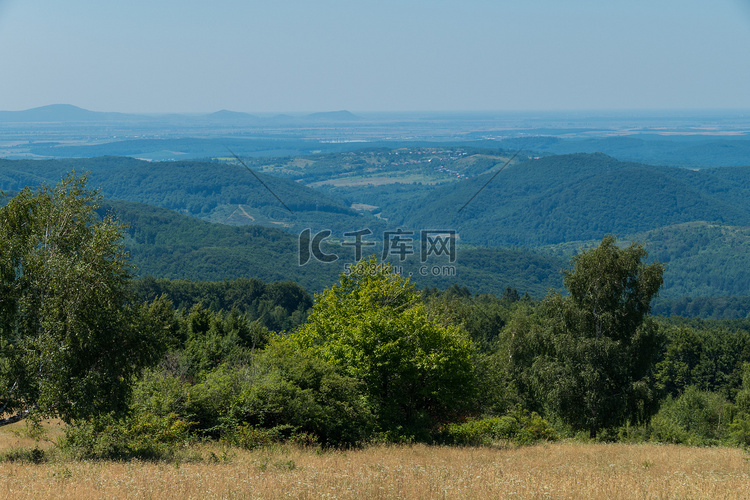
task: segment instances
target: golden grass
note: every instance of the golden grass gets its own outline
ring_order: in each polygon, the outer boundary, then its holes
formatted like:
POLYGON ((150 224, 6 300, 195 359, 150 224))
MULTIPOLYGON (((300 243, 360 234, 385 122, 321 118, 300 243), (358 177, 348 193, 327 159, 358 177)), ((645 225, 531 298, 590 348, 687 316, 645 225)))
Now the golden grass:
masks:
MULTIPOLYGON (((188 452, 202 461, 185 463, 143 462, 79 462, 58 458, 42 464, 7 462, 0 464, 0 490, 4 498, 159 498, 201 499, 206 498, 405 498, 413 499, 456 498, 649 498, 750 498, 750 464, 746 451, 729 448, 695 448, 662 445, 590 444, 567 442, 506 449, 433 447, 421 445, 405 446, 374 446, 363 450, 326 452, 290 447, 249 451, 212 445, 193 446, 188 452)), ((0 433, 0 448, 4 451, 17 446, 33 446, 33 442, 3 429, 0 433)))
MULTIPOLYGON (((44 437, 38 441, 28 436, 28 425, 30 421, 24 420, 17 423, 0 427, 0 454, 3 454, 12 449, 37 447, 41 449, 48 449, 52 447, 54 442, 63 435, 63 423, 59 420, 49 420, 42 422, 44 433, 44 437)), ((6 417, 9 415, 0 415, 0 417, 6 417)))

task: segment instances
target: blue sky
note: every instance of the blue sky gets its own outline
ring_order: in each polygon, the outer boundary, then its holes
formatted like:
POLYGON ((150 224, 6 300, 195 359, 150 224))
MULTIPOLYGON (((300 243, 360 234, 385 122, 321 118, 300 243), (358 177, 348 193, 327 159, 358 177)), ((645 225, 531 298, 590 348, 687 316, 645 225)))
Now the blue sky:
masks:
POLYGON ((144 112, 208 112, 224 109, 249 112, 376 111, 629 110, 654 109, 750 109, 750 0, 516 0, 274 0, 265 2, 230 0, 130 0, 116 3, 99 0, 0 0, 0 110, 18 110, 56 103, 68 103, 99 111, 144 112))

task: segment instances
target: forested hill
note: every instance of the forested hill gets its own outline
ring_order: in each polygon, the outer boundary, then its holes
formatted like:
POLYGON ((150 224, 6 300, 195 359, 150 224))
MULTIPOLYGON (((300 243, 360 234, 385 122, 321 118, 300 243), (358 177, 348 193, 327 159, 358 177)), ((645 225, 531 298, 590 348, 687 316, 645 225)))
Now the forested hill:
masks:
MULTIPOLYGON (((332 284, 351 255, 341 246, 344 233, 370 228, 369 241, 382 241, 385 229, 428 230, 456 230, 461 244, 454 278, 420 276, 412 263, 406 261, 404 270, 420 285, 446 288, 455 282, 476 292, 501 292, 508 286, 541 298, 549 288, 561 287, 560 269, 568 266, 568 255, 540 253, 535 247, 582 241, 598 243, 607 233, 644 242, 652 257, 668 264, 662 298, 747 295, 750 278, 747 259, 750 235, 750 166, 696 170, 653 166, 619 161, 603 154, 577 154, 516 161, 494 176, 510 155, 475 154, 454 148, 446 151, 421 148, 317 156, 313 159, 286 159, 251 164, 260 178, 295 212, 291 215, 259 181, 241 165, 213 162, 150 162, 114 157, 68 160, 20 161, 0 160, 0 190, 9 191, 45 183, 53 185, 69 171, 89 172, 89 186, 99 188, 105 197, 143 202, 169 209, 116 202, 121 217, 131 224, 127 242, 142 276, 212 280, 245 277, 267 281, 294 280, 312 292, 332 284), (343 258, 334 265, 298 265, 298 235, 305 228, 332 230, 329 241, 343 258), (303 173, 313 179, 337 173, 341 182, 327 192, 266 174, 276 169, 303 173), (352 203, 370 204, 383 218, 347 208, 352 203), (370 186, 367 179, 388 180, 399 174, 399 183, 370 186), (406 183, 412 170, 418 170, 424 184, 406 183), (223 223, 209 224, 179 213, 223 223)), ((368 249, 380 255, 380 247, 368 249)))
POLYGON ((250 224, 284 228, 297 233, 303 228, 345 230, 368 226, 378 228, 383 222, 371 216, 354 211, 323 193, 304 186, 291 180, 279 178, 257 172, 253 174, 241 165, 215 162, 149 162, 123 157, 103 157, 69 160, 0 160, 0 190, 14 190, 46 183, 52 186, 73 169, 79 174, 88 173, 90 186, 99 188, 106 198, 141 202, 170 209, 206 220, 235 225, 250 224))
MULTIPOLYGON (((664 285, 658 297, 670 300, 685 297, 710 297, 747 296, 750 292, 750 228, 730 226, 704 222, 690 222, 625 236, 620 240, 620 244, 626 245, 632 242, 642 243, 649 254, 649 259, 665 264, 664 285)), ((573 242, 536 248, 539 252, 568 261, 583 248, 596 247, 599 243, 598 239, 582 242, 573 242)))
MULTIPOLYGON (((217 280, 241 278, 255 278, 265 282, 295 281, 310 292, 321 291, 335 283, 354 258, 334 242, 322 247, 325 254, 340 253, 341 259, 329 264, 312 260, 303 266, 299 265, 299 237, 277 229, 257 226, 236 227, 203 221, 168 210, 139 203, 120 201, 106 201, 99 210, 99 214, 113 213, 128 226, 125 230, 125 242, 137 275, 172 279, 217 280)), ((562 285, 560 270, 568 266, 567 261, 558 257, 538 254, 522 249, 459 249, 455 265, 455 275, 435 276, 420 271, 421 265, 418 256, 403 263, 397 260, 393 262, 419 287, 436 287, 443 289, 457 283, 476 293, 502 293, 508 286, 541 299, 550 289, 559 289, 562 285)), ((375 253, 380 254, 381 248, 375 247, 375 253)))
POLYGON ((275 161, 253 165, 258 178, 239 164, 216 162, 146 162, 130 158, 110 157, 69 160, 0 160, 0 189, 14 190, 43 183, 54 184, 69 171, 89 172, 89 185, 99 187, 104 197, 152 204, 209 221, 233 225, 253 224, 282 229, 297 235, 306 227, 317 231, 329 229, 336 235, 368 228, 376 235, 389 228, 456 230, 463 243, 490 246, 536 246, 583 240, 599 240, 608 233, 623 236, 688 222, 703 221, 735 226, 750 226, 750 166, 695 170, 623 162, 602 154, 571 154, 518 161, 496 174, 509 155, 468 155, 465 151, 453 150, 427 155, 425 148, 382 153, 364 152, 275 161), (268 175, 282 171, 322 185, 327 177, 336 177, 336 188, 311 188, 289 179, 268 175), (354 203, 371 208, 373 212, 351 210, 354 203))
MULTIPOLYGON (((432 190, 426 197, 413 201, 409 209, 403 211, 403 224, 416 227, 449 227, 458 231, 464 241, 490 246, 509 245, 533 246, 579 240, 600 239, 606 234, 629 235, 665 226, 695 221, 706 221, 738 226, 750 226, 750 167, 735 167, 696 171, 671 167, 658 167, 620 161, 602 154, 575 154, 546 157, 512 164, 492 179, 493 172, 432 190), (479 193, 464 209, 460 210, 478 191, 479 193)), ((385 210, 384 216, 396 217, 385 210)))
MULTIPOLYGON (((265 282, 295 281, 312 293, 334 284, 353 256, 333 238, 323 242, 324 253, 338 253, 342 259, 329 265, 312 260, 303 266, 299 265, 299 236, 277 229, 250 225, 238 227, 202 221, 170 210, 134 202, 106 201, 99 213, 113 212, 129 226, 125 231, 125 242, 138 275, 172 279, 217 280, 254 277, 265 282)), ((747 296, 750 288, 750 229, 704 222, 691 222, 623 236, 622 245, 631 240, 644 243, 652 258, 666 264, 664 287, 660 294, 662 312, 688 310, 723 317, 744 317, 748 309, 747 300, 738 305, 707 300, 712 297, 747 296), (682 297, 703 298, 683 305, 682 297)), ((459 245, 455 276, 424 276, 419 273, 419 260, 402 263, 396 261, 418 286, 444 289, 456 283, 476 293, 502 293, 507 286, 541 299, 549 289, 562 289, 560 269, 569 268, 569 258, 583 248, 596 245, 600 242, 594 239, 544 247, 537 250, 497 248, 476 248, 459 245)), ((372 247, 376 255, 381 255, 382 247, 372 247)))
MULTIPOLYGON (((112 211, 127 225, 125 243, 139 275, 173 279, 220 280, 242 277, 259 279, 266 282, 295 280, 312 293, 334 284, 352 258, 334 242, 324 247, 325 253, 339 253, 341 260, 327 265, 313 260, 304 266, 299 266, 298 237, 277 229, 254 226, 235 227, 201 221, 172 211, 138 203, 117 201, 107 203, 99 210, 102 214, 112 211)), ((624 237, 620 242, 624 245, 631 241, 644 243, 650 258, 665 264, 664 285, 659 295, 661 299, 673 301, 686 297, 713 297, 746 296, 750 287, 750 228, 734 227, 696 221, 624 237)), ((404 266, 404 272, 420 287, 430 286, 444 289, 456 283, 476 293, 501 293, 507 286, 541 299, 551 289, 562 289, 561 270, 569 267, 570 257, 584 248, 596 246, 600 241, 592 240, 541 248, 537 251, 499 248, 458 248, 455 276, 439 277, 419 275, 418 262, 392 263, 404 266)), ((737 311, 746 311, 748 307, 742 306, 737 311)), ((737 312, 726 317, 737 317, 737 312)))
POLYGON ((101 215, 112 213, 127 226, 124 231, 124 241, 137 275, 171 279, 218 280, 241 278, 255 278, 265 282, 284 281, 296 281, 309 290, 318 290, 330 285, 337 279, 339 270, 331 266, 315 265, 300 267, 298 262, 296 237, 279 229, 248 225, 238 227, 202 221, 164 208, 133 202, 106 200, 98 210, 101 215))

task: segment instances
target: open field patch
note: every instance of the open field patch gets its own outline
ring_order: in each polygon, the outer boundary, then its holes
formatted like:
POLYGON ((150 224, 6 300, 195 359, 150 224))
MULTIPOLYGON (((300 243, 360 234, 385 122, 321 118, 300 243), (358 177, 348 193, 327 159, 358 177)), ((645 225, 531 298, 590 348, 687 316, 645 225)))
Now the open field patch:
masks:
MULTIPOLYGON (((277 446, 249 451, 215 444, 189 446, 175 462, 130 461, 126 462, 74 461, 47 451, 47 459, 41 463, 5 460, 0 471, 0 487, 8 498, 210 498, 398 498, 421 499, 448 498, 707 498, 748 498, 750 494, 750 464, 747 452, 732 448, 700 448, 666 445, 589 444, 574 442, 563 442, 524 447, 475 448, 416 445, 374 446, 352 451, 323 451, 319 449, 277 446)), ((13 433, 3 432, 0 436, 0 446, 5 451, 13 433)))

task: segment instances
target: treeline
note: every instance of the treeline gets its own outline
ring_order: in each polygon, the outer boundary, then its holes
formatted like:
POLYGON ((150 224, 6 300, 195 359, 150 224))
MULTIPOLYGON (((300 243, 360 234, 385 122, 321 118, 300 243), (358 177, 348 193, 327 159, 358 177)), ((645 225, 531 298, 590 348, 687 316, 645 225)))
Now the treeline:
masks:
POLYGON ((655 299, 653 306, 654 315, 709 319, 723 319, 727 320, 738 319, 747 319, 750 312, 750 297, 744 296, 728 297, 684 297, 680 299, 655 299))
POLYGON ((208 310, 215 314, 231 313, 235 317, 241 316, 243 322, 261 326, 272 331, 289 331, 303 323, 313 303, 312 298, 304 289, 294 282, 276 282, 267 284, 257 279, 240 278, 235 280, 216 282, 156 279, 152 277, 133 281, 133 290, 139 300, 150 302, 162 298, 168 300, 176 311, 208 310))

